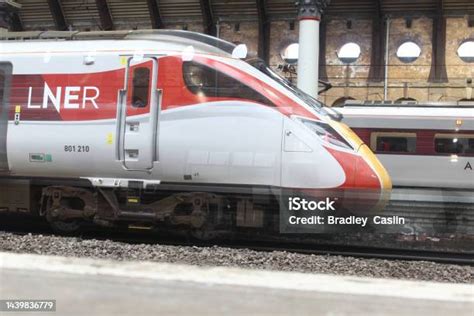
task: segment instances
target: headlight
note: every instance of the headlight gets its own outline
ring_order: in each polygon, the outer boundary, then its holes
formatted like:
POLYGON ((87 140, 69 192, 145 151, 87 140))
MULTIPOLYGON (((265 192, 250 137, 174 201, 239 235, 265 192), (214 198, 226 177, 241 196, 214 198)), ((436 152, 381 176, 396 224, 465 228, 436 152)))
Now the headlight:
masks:
POLYGON ((336 146, 348 149, 353 149, 353 147, 329 125, 323 122, 306 119, 299 117, 294 117, 312 131, 321 139, 325 142, 336 146))

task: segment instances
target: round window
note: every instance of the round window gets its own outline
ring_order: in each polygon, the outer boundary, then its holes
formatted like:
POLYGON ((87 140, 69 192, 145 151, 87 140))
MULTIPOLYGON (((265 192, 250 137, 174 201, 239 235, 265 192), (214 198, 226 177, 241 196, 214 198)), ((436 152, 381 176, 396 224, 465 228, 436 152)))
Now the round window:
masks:
POLYGON ((421 53, 421 49, 420 46, 413 42, 409 41, 405 42, 398 47, 396 54, 399 59, 403 62, 408 63, 410 63, 414 61, 419 57, 421 53))
POLYGON ((284 61, 289 64, 296 64, 298 60, 299 48, 299 44, 297 43, 293 43, 289 45, 283 50, 283 51, 281 56, 284 61))
POLYGON ((468 62, 474 62, 474 41, 470 40, 472 41, 467 41, 461 44, 458 49, 457 52, 458 55, 463 61, 468 62))
POLYGON ((341 47, 337 53, 338 58, 344 63, 352 63, 356 61, 360 56, 361 52, 361 49, 359 45, 355 43, 350 42, 345 44, 341 47))

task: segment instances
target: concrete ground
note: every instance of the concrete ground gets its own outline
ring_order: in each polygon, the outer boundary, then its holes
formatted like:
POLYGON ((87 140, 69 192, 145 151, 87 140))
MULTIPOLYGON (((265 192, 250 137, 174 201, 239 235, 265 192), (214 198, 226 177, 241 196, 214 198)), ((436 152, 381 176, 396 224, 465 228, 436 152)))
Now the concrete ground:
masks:
POLYGON ((57 303, 57 312, 25 312, 0 312, 0 315, 230 315, 410 315, 416 314, 470 316, 474 315, 474 285, 468 285, 374 279, 281 272, 255 271, 232 268, 207 268, 167 264, 97 260, 0 253, 0 299, 55 299, 57 303))

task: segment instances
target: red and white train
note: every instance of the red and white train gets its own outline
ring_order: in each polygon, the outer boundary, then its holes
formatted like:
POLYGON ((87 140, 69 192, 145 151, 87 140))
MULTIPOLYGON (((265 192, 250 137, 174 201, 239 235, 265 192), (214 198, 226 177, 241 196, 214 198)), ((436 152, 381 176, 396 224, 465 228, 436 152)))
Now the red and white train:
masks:
MULTIPOLYGON (((288 83, 258 61, 247 62, 238 58, 240 47, 213 37, 185 31, 161 30, 157 31, 125 32, 6 33, 0 45, 0 85, 2 93, 0 124, 0 167, 7 187, 12 188, 13 179, 35 179, 16 186, 23 197, 42 198, 37 211, 65 230, 79 219, 87 219, 105 225, 127 218, 137 222, 165 220, 198 228, 204 223, 211 202, 222 199, 212 191, 255 192, 256 188, 269 187, 271 191, 288 189, 319 197, 329 190, 336 190, 344 196, 346 190, 359 190, 375 192, 374 203, 383 202, 387 198, 383 191, 391 188, 390 178, 384 168, 366 145, 346 126, 334 120, 320 104, 288 83), (188 192, 183 195, 166 195, 159 200, 142 193, 165 188, 188 192), (190 211, 180 213, 178 204, 192 204, 190 211)), ((259 212, 255 201, 242 198, 235 203, 236 217, 243 226, 259 226, 244 220, 259 212)), ((3 205, 11 209, 17 200, 12 193, 3 196, 3 205)), ((344 206, 351 209, 353 200, 344 206)), ((229 203, 216 203, 218 208, 229 203)))
POLYGON ((445 202, 459 202, 474 203, 474 102, 444 103, 422 103, 412 102, 405 104, 398 104, 387 102, 368 101, 364 102, 356 101, 347 101, 345 106, 334 108, 344 116, 343 121, 369 146, 389 172, 395 189, 392 194, 392 198, 422 200, 445 202))

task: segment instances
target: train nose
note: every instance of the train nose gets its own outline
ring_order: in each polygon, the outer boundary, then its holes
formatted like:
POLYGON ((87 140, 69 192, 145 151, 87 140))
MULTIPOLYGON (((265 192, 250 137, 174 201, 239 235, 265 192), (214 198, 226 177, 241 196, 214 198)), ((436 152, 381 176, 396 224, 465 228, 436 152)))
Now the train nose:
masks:
POLYGON ((346 201, 345 205, 347 209, 361 211, 373 211, 382 210, 389 201, 392 185, 390 177, 387 171, 367 145, 345 124, 338 122, 332 122, 332 126, 349 142, 356 151, 356 155, 344 167, 348 179, 344 196, 346 201))
POLYGON ((347 192, 345 196, 351 205, 347 208, 356 213, 370 213, 382 211, 388 203, 390 198, 392 185, 389 174, 367 145, 361 144, 358 150, 359 157, 355 163, 354 189, 347 192))
POLYGON ((346 124, 339 122, 330 122, 331 126, 345 138, 357 152, 358 156, 355 161, 355 172, 353 180, 353 186, 356 188, 374 188, 384 190, 391 190, 392 186, 390 176, 378 159, 369 148, 346 124))
POLYGON ((356 168, 355 187, 360 188, 377 188, 384 191, 391 190, 392 186, 390 177, 388 173, 384 167, 373 153, 366 144, 361 144, 358 149, 358 153, 360 156, 356 163, 356 168))

